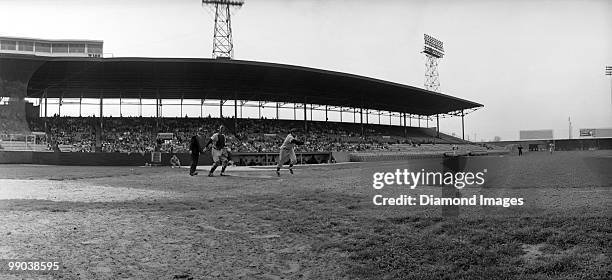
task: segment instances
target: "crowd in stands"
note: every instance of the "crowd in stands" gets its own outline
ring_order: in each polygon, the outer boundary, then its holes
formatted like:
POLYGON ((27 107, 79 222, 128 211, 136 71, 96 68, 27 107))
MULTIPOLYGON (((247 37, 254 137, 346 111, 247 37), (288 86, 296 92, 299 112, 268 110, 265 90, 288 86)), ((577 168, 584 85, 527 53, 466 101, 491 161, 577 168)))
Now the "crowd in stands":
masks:
POLYGON ((357 136, 357 132, 348 130, 341 123, 323 122, 308 122, 308 132, 304 133, 303 122, 298 121, 272 120, 255 120, 249 119, 240 121, 241 125, 236 135, 237 145, 236 149, 239 151, 252 152, 274 152, 279 150, 282 143, 289 130, 293 128, 298 130, 298 138, 304 141, 304 145, 296 147, 296 151, 320 152, 335 151, 358 151, 376 149, 388 149, 388 143, 371 138, 367 139, 363 139, 357 136))
POLYGON ((56 116, 47 118, 36 118, 29 121, 30 131, 46 132, 46 138, 42 138, 47 144, 50 150, 81 152, 94 152, 99 138, 100 150, 104 152, 116 152, 139 153, 154 151, 174 153, 189 153, 189 140, 201 127, 205 132, 205 138, 210 137, 221 124, 226 125, 227 144, 233 152, 278 152, 289 130, 293 128, 298 130, 298 138, 304 141, 304 145, 296 147, 297 152, 361 151, 378 150, 389 150, 390 144, 401 143, 418 144, 438 141, 420 132, 412 132, 415 138, 407 138, 403 136, 404 131, 402 127, 394 126, 372 125, 363 126, 367 137, 361 137, 361 124, 314 121, 309 121, 307 133, 304 129, 304 121, 257 119, 238 119, 237 128, 233 127, 235 119, 201 118, 120 118, 104 117, 102 123, 102 128, 100 132, 100 117, 62 117, 56 116), (159 139, 158 133, 171 134, 171 138, 159 139))
POLYGON ((45 132, 47 137, 42 139, 48 144, 50 151, 60 145, 69 145, 73 146, 73 151, 94 152, 95 138, 94 130, 95 132, 96 119, 92 117, 90 118, 61 118, 57 116, 44 119, 34 119, 29 122, 29 126, 32 131, 45 132))

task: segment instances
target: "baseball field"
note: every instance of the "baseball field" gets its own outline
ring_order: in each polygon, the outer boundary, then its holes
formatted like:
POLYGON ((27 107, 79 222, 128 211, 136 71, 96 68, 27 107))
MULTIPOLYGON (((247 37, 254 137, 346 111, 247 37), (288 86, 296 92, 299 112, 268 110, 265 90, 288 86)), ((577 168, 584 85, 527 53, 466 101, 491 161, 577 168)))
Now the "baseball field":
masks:
POLYGON ((297 166, 293 176, 285 169, 278 178, 273 169, 262 167, 228 167, 228 177, 205 177, 207 167, 200 166, 199 176, 188 176, 188 168, 150 167, 107 167, 0 165, 0 257, 5 267, 0 270, 0 279, 612 279, 612 179, 610 150, 583 152, 536 152, 521 156, 470 157, 465 168, 477 170, 487 169, 486 183, 478 187, 467 186, 460 191, 460 196, 483 195, 490 197, 523 197, 525 204, 518 206, 459 206, 447 211, 441 206, 375 206, 372 197, 378 193, 388 197, 406 195, 441 195, 444 186, 426 185, 411 189, 399 186, 387 186, 379 190, 372 188, 373 173, 406 168, 417 170, 443 170, 442 159, 297 166), (60 269, 50 272, 9 271, 6 265, 10 261, 58 261, 60 269))

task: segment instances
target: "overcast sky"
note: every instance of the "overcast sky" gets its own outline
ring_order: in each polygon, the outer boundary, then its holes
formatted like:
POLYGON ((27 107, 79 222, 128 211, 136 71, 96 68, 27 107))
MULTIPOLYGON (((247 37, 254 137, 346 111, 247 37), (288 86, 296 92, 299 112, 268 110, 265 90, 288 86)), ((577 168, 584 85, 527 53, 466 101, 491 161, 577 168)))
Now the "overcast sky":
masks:
MULTIPOLYGON (((343 0, 248 0, 242 8, 234 12, 232 19, 236 59, 290 64, 351 73, 421 87, 424 81, 423 33, 431 34, 444 42, 446 53, 439 66, 441 89, 443 93, 482 103, 486 107, 466 116, 466 133, 472 138, 491 140, 495 135, 507 140, 518 138, 518 131, 525 129, 554 129, 555 138, 568 138, 568 116, 572 119, 575 138, 579 128, 595 128, 612 127, 612 98, 610 77, 604 75, 605 65, 612 65, 612 1, 562 1, 515 0, 511 1, 435 1, 381 0, 375 1, 343 0)), ((213 14, 197 0, 121 0, 73 1, 66 0, 44 1, 0 0, 0 35, 54 39, 103 39, 105 52, 115 56, 156 57, 210 57, 212 49, 213 14)), ((460 118, 442 120, 441 131, 461 133, 460 118)))

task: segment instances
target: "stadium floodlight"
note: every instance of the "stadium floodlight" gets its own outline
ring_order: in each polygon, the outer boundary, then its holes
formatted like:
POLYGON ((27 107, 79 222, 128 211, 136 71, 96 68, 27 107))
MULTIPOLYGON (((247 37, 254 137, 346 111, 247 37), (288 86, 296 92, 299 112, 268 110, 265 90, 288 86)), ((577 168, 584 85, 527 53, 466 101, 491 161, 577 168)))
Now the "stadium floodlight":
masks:
POLYGON ((211 5, 215 11, 215 22, 213 40, 213 49, 212 58, 220 58, 229 59, 233 58, 234 50, 232 38, 231 19, 230 7, 240 7, 244 4, 244 0, 202 0, 202 4, 211 5))
POLYGON ((433 56, 437 58, 441 58, 445 55, 444 54, 443 42, 427 34, 424 34, 424 41, 425 41, 423 53, 433 56))
POLYGON ((422 52, 426 57, 425 89, 432 91, 438 91, 440 86, 439 79, 439 74, 437 69, 438 65, 438 60, 444 56, 444 51, 443 42, 427 34, 424 34, 424 48, 422 52))

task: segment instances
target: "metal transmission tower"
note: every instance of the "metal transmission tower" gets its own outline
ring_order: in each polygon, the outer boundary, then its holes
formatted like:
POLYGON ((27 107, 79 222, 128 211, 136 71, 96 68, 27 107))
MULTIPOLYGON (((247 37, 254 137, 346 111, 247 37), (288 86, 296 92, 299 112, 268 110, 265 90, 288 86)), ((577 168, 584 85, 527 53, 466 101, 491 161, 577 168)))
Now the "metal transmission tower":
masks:
POLYGON ((440 86, 438 68, 438 60, 444 56, 443 42, 427 34, 424 34, 424 47, 423 52, 426 56, 426 60, 425 67, 426 65, 425 80, 425 89, 437 92, 440 86))
POLYGON ((213 41, 213 47, 212 58, 221 58, 232 59, 234 54, 233 49, 231 22, 231 15, 230 11, 231 7, 240 7, 244 4, 244 0, 202 0, 202 4, 210 5, 213 7, 215 14, 215 21, 213 41))

